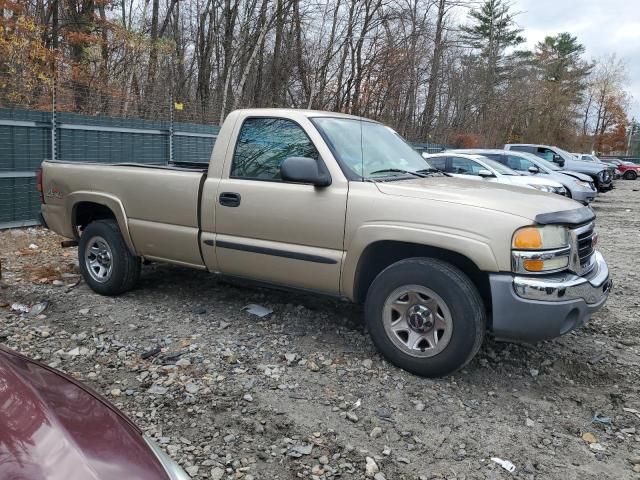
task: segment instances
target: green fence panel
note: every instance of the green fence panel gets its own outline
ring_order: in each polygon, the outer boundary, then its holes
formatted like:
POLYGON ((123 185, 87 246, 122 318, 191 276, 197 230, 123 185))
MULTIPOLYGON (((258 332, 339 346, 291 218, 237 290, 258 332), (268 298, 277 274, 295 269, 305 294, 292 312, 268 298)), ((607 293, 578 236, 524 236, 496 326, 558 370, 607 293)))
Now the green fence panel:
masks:
POLYGON ((51 144, 50 115, 46 112, 34 112, 15 110, 8 110, 0 109, 0 172, 35 170, 40 164, 44 158, 50 158, 51 152, 51 144))
POLYGON ((131 162, 154 164, 166 164, 169 158, 169 122, 117 118, 98 116, 93 117, 89 116, 69 113, 58 113, 57 118, 57 159, 69 161, 91 161, 104 163, 131 162))
POLYGON ((19 177, 17 178, 0 178, 0 226, 9 227, 14 227, 35 224, 38 216, 40 206, 35 177, 19 177))
MULTIPOLYGON (((131 162, 163 165, 171 162, 208 163, 219 130, 218 126, 173 122, 83 115, 59 111, 56 115, 56 159, 67 161, 88 161, 106 163, 131 162)), ((0 228, 32 224, 36 223, 39 209, 38 194, 36 190, 35 170, 43 160, 53 158, 52 145, 52 113, 48 112, 11 109, 0 109, 0 228)))
POLYGON ((185 123, 174 123, 173 129, 174 133, 173 140, 173 161, 178 162, 203 163, 208 163, 210 158, 214 143, 220 129, 218 126, 204 125, 185 123))

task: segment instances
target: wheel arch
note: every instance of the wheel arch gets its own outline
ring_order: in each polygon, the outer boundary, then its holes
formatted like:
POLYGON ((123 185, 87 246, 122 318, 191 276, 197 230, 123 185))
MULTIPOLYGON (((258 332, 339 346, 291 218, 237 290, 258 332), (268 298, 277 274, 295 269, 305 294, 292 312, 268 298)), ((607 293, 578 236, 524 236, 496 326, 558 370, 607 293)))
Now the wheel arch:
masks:
POLYGON ((491 309, 491 298, 488 273, 482 270, 474 261, 464 254, 445 248, 395 240, 379 240, 368 245, 363 251, 358 260, 354 278, 352 298, 355 302, 360 303, 364 302, 369 287, 378 274, 394 263, 408 258, 425 257, 439 259, 455 266, 465 273, 476 287, 487 308, 491 309))
POLYGON ((92 221, 103 219, 114 219, 117 223, 126 245, 132 254, 136 255, 136 251, 130 235, 126 214, 123 206, 120 200, 110 195, 102 193, 86 192, 78 192, 73 194, 69 200, 71 207, 70 206, 72 227, 76 240, 80 235, 80 230, 88 225, 92 221))

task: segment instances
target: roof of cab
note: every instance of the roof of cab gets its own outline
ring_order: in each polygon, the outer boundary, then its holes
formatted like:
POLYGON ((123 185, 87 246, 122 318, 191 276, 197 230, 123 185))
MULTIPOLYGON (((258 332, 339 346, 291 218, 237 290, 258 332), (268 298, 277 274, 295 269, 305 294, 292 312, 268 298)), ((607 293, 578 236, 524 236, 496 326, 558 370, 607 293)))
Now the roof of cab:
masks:
POLYGON ((363 117, 338 112, 304 109, 282 108, 254 108, 250 109, 244 109, 236 110, 237 113, 248 116, 256 115, 257 116, 264 116, 265 114, 280 115, 292 115, 290 114, 302 115, 310 118, 315 117, 329 117, 350 119, 363 120, 379 123, 373 120, 363 117))
POLYGON ((527 146, 534 147, 553 148, 559 148, 559 147, 551 145, 541 144, 521 143, 509 143, 504 145, 506 146, 504 147, 513 146, 527 146))

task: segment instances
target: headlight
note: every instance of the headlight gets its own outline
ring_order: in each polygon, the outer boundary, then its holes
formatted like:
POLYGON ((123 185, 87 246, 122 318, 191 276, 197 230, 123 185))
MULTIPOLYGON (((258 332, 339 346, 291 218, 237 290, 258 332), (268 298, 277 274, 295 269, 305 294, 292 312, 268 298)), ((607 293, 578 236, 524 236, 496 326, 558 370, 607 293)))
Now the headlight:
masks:
POLYGON ((529 186, 538 190, 550 193, 554 193, 553 188, 553 187, 547 185, 535 184, 529 184, 529 186))
POLYGON ((590 183, 578 180, 575 180, 574 183, 578 186, 582 188, 591 188, 591 184, 590 183))
POLYGON ((605 171, 601 171, 599 172, 598 172, 597 176, 600 180, 604 180, 605 176, 605 171))
POLYGON ((178 464, 169 456, 150 438, 143 434, 144 439, 162 465, 168 475, 170 480, 191 480, 190 478, 178 464))
POLYGON ((533 250, 544 250, 564 247, 569 246, 569 235, 567 227, 551 225, 539 227, 534 226, 522 228, 516 231, 513 237, 512 245, 514 249, 533 250))
POLYGON ((512 242, 512 266, 515 273, 536 273, 562 270, 568 266, 570 250, 568 228, 560 226, 544 226, 542 227, 525 227, 515 232, 512 242))

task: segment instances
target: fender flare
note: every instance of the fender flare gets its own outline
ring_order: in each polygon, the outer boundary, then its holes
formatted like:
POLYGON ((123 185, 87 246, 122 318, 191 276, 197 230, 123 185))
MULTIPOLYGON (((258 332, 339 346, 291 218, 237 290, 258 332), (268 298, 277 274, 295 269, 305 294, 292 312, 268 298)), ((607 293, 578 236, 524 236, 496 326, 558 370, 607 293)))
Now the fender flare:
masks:
POLYGON ((361 227, 355 234, 346 250, 343 265, 341 279, 341 290, 343 295, 350 299, 354 298, 360 263, 363 254, 367 248, 378 242, 386 241, 406 243, 445 250, 464 256, 476 265, 480 271, 495 272, 499 271, 499 264, 489 244, 487 239, 467 232, 447 231, 403 225, 377 224, 369 224, 361 227))
POLYGON ((132 254, 137 255, 130 233, 127 216, 122 202, 116 197, 110 194, 100 192, 84 191, 75 191, 67 197, 67 211, 71 211, 72 229, 77 240, 79 237, 78 232, 75 226, 76 210, 78 205, 83 202, 89 202, 102 205, 110 209, 113 213, 126 244, 132 254))

